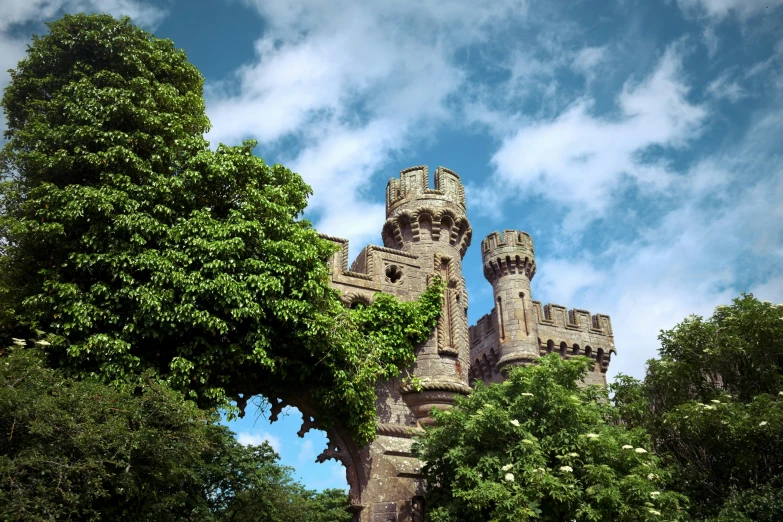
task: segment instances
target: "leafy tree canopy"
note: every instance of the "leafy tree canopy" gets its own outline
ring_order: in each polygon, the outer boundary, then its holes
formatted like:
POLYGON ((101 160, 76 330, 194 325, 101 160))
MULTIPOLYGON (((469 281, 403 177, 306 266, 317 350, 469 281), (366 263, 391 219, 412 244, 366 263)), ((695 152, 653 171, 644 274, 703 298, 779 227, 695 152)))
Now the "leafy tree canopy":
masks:
POLYGON ((699 520, 740 521, 771 521, 783 519, 783 454, 780 450, 780 442, 783 437, 783 306, 762 302, 750 295, 743 295, 733 301, 732 305, 718 307, 709 319, 693 315, 670 330, 661 332, 661 359, 648 361, 647 374, 643 382, 621 375, 614 386, 615 400, 626 423, 649 430, 660 454, 675 466, 675 486, 691 498, 693 515, 699 520))
POLYGON ((15 348, 0 358, 0 501, 0 520, 176 520, 289 522, 296 519, 335 522, 350 520, 347 495, 339 490, 317 493, 306 490, 291 478, 292 469, 279 465, 277 455, 267 443, 257 446, 241 446, 213 411, 199 410, 193 402, 148 375, 145 385, 133 390, 122 390, 94 381, 74 380, 46 367, 38 350, 15 348))
POLYGON ((427 501, 432 521, 511 521, 530 520, 553 521, 571 520, 582 521, 618 520, 632 521, 685 520, 687 499, 668 488, 672 473, 652 451, 652 444, 644 429, 629 429, 615 422, 615 412, 604 389, 577 386, 589 367, 589 360, 581 356, 563 361, 557 354, 540 358, 535 366, 513 368, 504 384, 477 385, 472 395, 462 401, 453 409, 435 414, 436 424, 419 443, 418 450, 426 465, 424 470, 429 486, 427 501))
POLYGON ((75 374, 133 387, 145 370, 152 369, 205 406, 244 402, 253 394, 286 398, 309 389, 307 398, 324 416, 321 421, 342 420, 360 443, 374 437, 376 380, 394 376, 413 360, 415 344, 427 339, 440 311, 440 287, 437 283, 416 303, 401 303, 383 296, 363 310, 346 310, 332 290, 325 260, 336 249, 301 218, 311 191, 300 176, 279 165, 269 166, 253 154, 254 142, 211 150, 202 135, 210 126, 205 114, 200 73, 170 41, 156 38, 123 19, 81 14, 50 23, 48 35, 36 38, 15 70, 1 102, 8 118, 7 142, 0 156, 4 180, 0 194, 0 289, 5 310, 0 319, 5 336, 26 337, 34 327, 51 333, 50 362, 75 374))

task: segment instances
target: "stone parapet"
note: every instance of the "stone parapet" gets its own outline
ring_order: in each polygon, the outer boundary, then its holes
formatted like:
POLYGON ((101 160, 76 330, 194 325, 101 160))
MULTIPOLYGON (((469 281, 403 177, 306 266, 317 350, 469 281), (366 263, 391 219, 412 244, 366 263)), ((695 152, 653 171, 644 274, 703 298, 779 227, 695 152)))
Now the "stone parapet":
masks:
POLYGON ((389 216, 399 207, 414 200, 418 203, 429 201, 439 201, 451 204, 457 207, 462 214, 466 213, 465 191, 458 175, 453 171, 444 167, 438 167, 434 176, 435 188, 429 188, 428 166, 416 166, 401 170, 399 179, 391 178, 387 184, 386 199, 387 216, 389 216))
POLYGON ((503 235, 497 232, 490 233, 482 242, 482 258, 485 278, 493 285, 502 277, 516 274, 525 276, 529 281, 534 277, 536 269, 534 251, 532 238, 524 231, 504 230, 503 235))
POLYGON ((556 304, 547 304, 542 308, 541 301, 533 301, 535 307, 537 320, 539 324, 546 325, 571 330, 576 330, 593 333, 600 335, 612 336, 612 330, 610 316, 603 314, 597 314, 593 315, 588 311, 580 309, 568 309, 564 306, 556 304))
POLYGON ((435 189, 428 188, 428 172, 426 167, 412 167, 401 172, 400 179, 391 179, 387 186, 387 203, 386 207, 387 219, 382 230, 383 246, 414 252, 427 252, 433 249, 456 252, 462 258, 471 242, 472 232, 466 213, 464 189, 456 173, 443 167, 439 167, 435 175, 435 189))

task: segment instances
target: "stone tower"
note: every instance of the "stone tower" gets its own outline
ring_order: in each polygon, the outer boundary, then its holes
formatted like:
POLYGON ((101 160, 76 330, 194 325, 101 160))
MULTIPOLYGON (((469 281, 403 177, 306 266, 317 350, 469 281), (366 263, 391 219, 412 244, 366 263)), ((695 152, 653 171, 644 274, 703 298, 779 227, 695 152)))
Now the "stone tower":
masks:
POLYGON ((529 363, 538 357, 537 324, 527 319, 535 316, 531 297, 530 282, 535 273, 535 262, 532 238, 526 233, 506 229, 501 237, 496 231, 483 240, 481 244, 484 275, 492 285, 496 311, 498 360, 495 364, 498 370, 509 364, 514 365, 529 363))
POLYGON ((419 263, 419 288, 407 287, 402 298, 415 299, 432 276, 438 274, 446 283, 442 315, 438 323, 435 336, 418 350, 412 373, 422 381, 422 392, 412 393, 404 388, 401 390, 418 423, 428 423, 430 409, 437 404, 450 405, 453 401, 453 392, 468 391, 469 346, 468 340, 467 297, 461 264, 462 258, 469 245, 472 233, 466 214, 464 189, 457 174, 440 166, 435 173, 435 189, 429 188, 427 166, 404 169, 398 179, 391 179, 387 185, 386 204, 387 219, 382 231, 382 238, 387 248, 398 249, 413 255, 419 263))
POLYGON ((542 308, 540 302, 532 299, 530 283, 536 271, 533 242, 531 237, 524 231, 504 230, 502 234, 493 231, 482 242, 482 254, 484 275, 493 287, 494 307, 490 313, 480 318, 475 326, 470 327, 471 361, 470 381, 479 380, 486 382, 500 382, 504 380, 503 368, 510 365, 522 365, 534 362, 538 357, 554 352, 566 359, 581 354, 595 360, 595 369, 585 379, 587 384, 605 385, 610 356, 615 350, 610 318, 604 314, 592 315, 588 311, 579 309, 567 310, 562 305, 548 304, 542 308))
MULTIPOLYGON (((603 384, 614 345, 608 316, 593 316, 582 310, 567 311, 560 305, 548 305, 542 310, 540 303, 532 300, 530 282, 536 271, 532 238, 526 233, 509 230, 491 233, 482 243, 483 271, 493 288, 495 308, 469 329, 467 318, 467 296, 461 261, 471 241, 472 231, 467 217, 464 188, 457 173, 439 166, 434 176, 434 188, 430 188, 427 166, 404 169, 398 178, 389 180, 386 193, 386 221, 382 229, 383 247, 370 245, 363 249, 348 269, 348 240, 323 235, 342 247, 330 260, 332 286, 339 290, 346 306, 371 302, 377 292, 389 293, 404 301, 415 300, 426 288, 430 278, 437 274, 447 283, 442 315, 432 336, 417 349, 417 360, 401 378, 377 384, 378 427, 376 440, 359 448, 339 425, 327 429, 328 447, 317 460, 334 458, 345 465, 355 522, 417 522, 424 519, 422 463, 411 454, 412 436, 421 432, 421 427, 431 421, 429 414, 433 408, 445 409, 453 406, 458 396, 470 394, 470 381, 502 382, 504 367, 533 363, 539 356, 554 351, 566 358, 580 353, 594 358, 599 365, 587 382, 603 384), (422 384, 415 389, 405 385, 407 376, 416 376, 422 384)), ((317 413, 292 400, 306 418, 300 435, 316 424, 317 413)), ((284 403, 273 405, 273 419, 284 403)))

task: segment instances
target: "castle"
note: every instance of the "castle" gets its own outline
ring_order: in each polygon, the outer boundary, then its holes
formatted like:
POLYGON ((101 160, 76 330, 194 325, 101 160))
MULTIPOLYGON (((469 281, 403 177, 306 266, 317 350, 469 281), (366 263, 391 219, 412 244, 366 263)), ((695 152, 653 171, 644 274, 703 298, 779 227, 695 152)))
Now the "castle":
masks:
MULTIPOLYGON (((416 299, 425 289, 430 278, 437 273, 446 283, 442 315, 430 339, 418 348, 416 361, 406 374, 417 377, 421 385, 413 388, 404 377, 378 384, 378 424, 376 440, 360 448, 338 426, 327 430, 329 444, 318 460, 337 459, 346 467, 355 522, 415 522, 423 520, 423 480, 420 472, 421 462, 411 454, 411 439, 430 418, 431 409, 451 407, 458 396, 470 393, 472 382, 503 382, 503 368, 532 363, 540 356, 554 352, 565 358, 583 354, 595 360, 595 370, 587 376, 586 383, 605 385, 610 356, 615 350, 609 317, 551 304, 544 306, 532 299, 530 283, 536 271, 533 241, 526 232, 510 230, 490 233, 481 243, 484 275, 493 287, 494 308, 470 327, 467 320, 468 297, 462 271, 462 259, 471 242, 472 231, 467 217, 464 188, 457 173, 440 166, 435 173, 435 189, 430 188, 427 166, 404 169, 399 178, 389 180, 386 193, 386 221, 382 230, 383 246, 366 246, 348 269, 348 240, 324 236, 342 247, 330 260, 332 286, 340 291, 346 306, 371 302, 376 292, 389 293, 404 301, 416 299)), ((306 411, 302 433, 314 425, 313 412, 306 411)))

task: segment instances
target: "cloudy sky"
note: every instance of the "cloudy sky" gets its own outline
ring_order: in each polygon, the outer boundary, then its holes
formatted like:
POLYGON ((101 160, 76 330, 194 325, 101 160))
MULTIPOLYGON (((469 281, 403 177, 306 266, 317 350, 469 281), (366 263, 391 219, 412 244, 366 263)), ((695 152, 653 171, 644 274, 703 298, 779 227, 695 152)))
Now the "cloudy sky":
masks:
MULTIPOLYGON (((529 231, 536 244, 538 271, 532 285, 535 299, 611 315, 618 353, 609 372, 643 376, 645 360, 656 355, 658 333, 693 313, 709 315, 714 307, 746 291, 778 303, 783 296, 783 0, 495 0, 491 1, 203 0, 0 0, 0 70, 9 69, 22 55, 32 33, 44 33, 42 22, 69 12, 102 10, 117 15, 126 14, 158 36, 171 38, 204 73, 211 142, 236 143, 252 137, 265 161, 282 163, 300 173, 315 188, 308 214, 321 232, 349 238, 354 255, 367 243, 380 243, 385 181, 411 165, 447 166, 460 174, 466 184, 475 243, 464 258, 472 323, 492 307, 491 287, 483 280, 478 242, 493 230, 511 228, 529 231)), ((310 487, 345 486, 338 464, 311 465, 324 442, 318 434, 296 439, 296 413, 273 425, 251 419, 232 425, 244 442, 268 439, 310 487)), ((1 73, 0 88, 8 83, 8 74, 1 73)))

